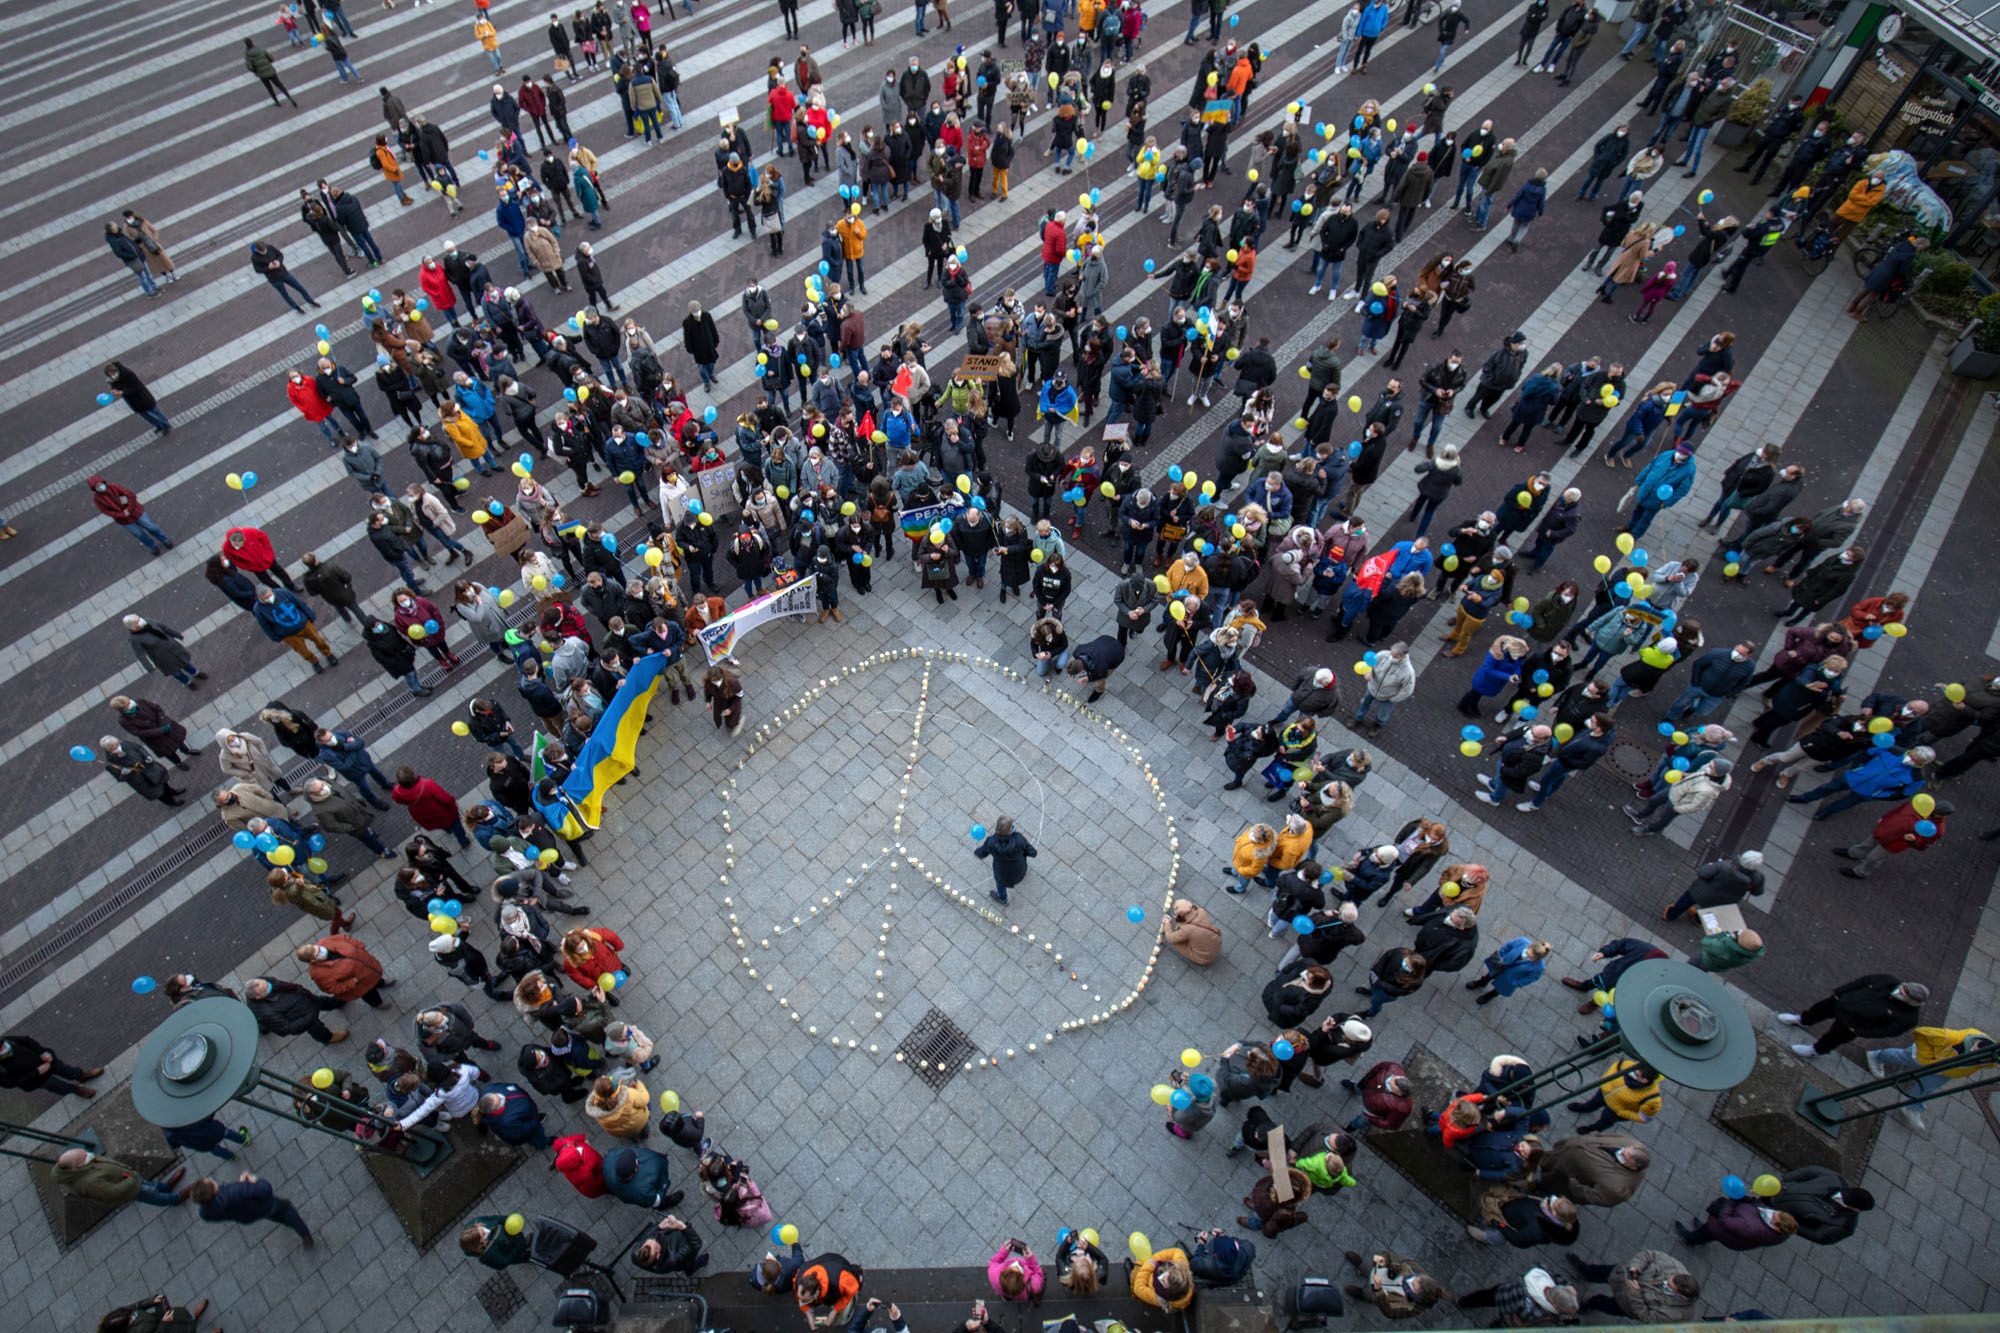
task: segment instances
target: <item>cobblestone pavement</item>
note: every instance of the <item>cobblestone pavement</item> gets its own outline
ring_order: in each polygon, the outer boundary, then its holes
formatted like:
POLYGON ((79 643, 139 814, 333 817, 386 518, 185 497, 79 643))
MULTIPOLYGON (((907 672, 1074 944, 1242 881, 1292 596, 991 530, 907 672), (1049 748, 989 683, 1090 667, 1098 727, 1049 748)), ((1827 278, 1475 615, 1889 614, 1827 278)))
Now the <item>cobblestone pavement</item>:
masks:
MULTIPOLYGON (((286 368, 309 363, 324 319, 337 356, 366 370, 372 352, 357 303, 371 288, 409 285, 418 257, 454 239, 512 277, 474 154, 487 145, 489 66, 433 5, 351 15, 365 84, 215 0, 106 10, 32 9, 0 37, 0 160, 24 186, 0 205, 0 507, 21 536, 0 546, 1 632, 23 666, 0 716, 0 1030, 33 1032, 127 1075, 137 1040, 163 1015, 133 978, 293 976, 306 939, 197 802, 175 811, 139 799, 66 755, 111 728, 105 701, 121 691, 159 696, 204 742, 281 698, 327 722, 361 725, 384 762, 409 762, 463 794, 478 792, 479 751, 446 730, 466 697, 491 691, 513 707, 509 681, 490 659, 432 676, 436 697, 406 700, 336 624, 341 665, 317 675, 268 642, 201 576, 224 532, 246 521, 270 530, 294 570, 314 549, 381 611, 394 575, 362 538, 360 497, 282 397, 286 368), (383 83, 452 136, 468 209, 398 207, 362 148, 382 127, 374 88, 383 83), (348 275, 302 230, 293 193, 322 174, 368 207, 388 261, 348 275), (155 303, 105 258, 102 221, 128 205, 162 224, 182 279, 155 303), (134 607, 181 629, 213 679, 192 696, 138 675, 117 618, 134 607), (98 471, 138 490, 175 549, 152 559, 94 515, 81 484, 98 471), (93 407, 103 364, 124 359, 159 393, 177 428, 161 441, 117 407, 93 407), (243 263, 244 247, 264 235, 285 249, 325 310, 286 314, 243 263), (304 111, 272 108, 240 68, 245 34, 271 46, 304 111), (221 482, 256 469, 263 483, 241 494, 221 482)), ((1225 792, 1179 675, 1135 652, 1095 716, 1002 672, 1024 673, 1027 612, 961 588, 952 604, 920 598, 899 561, 838 625, 777 625, 743 646, 754 724, 879 653, 964 654, 893 658, 829 688, 754 755, 686 705, 660 704, 641 756, 644 772, 617 790, 580 897, 632 943, 633 1015, 664 1041, 650 1082, 709 1115, 807 1242, 876 1266, 974 1263, 1013 1233, 1048 1251, 1057 1226, 1154 1236, 1229 1224, 1253 1169, 1223 1155, 1227 1117, 1190 1144, 1169 1138, 1145 1092, 1191 1047, 1266 1035, 1255 998, 1284 944, 1266 938, 1261 904, 1221 893, 1220 864, 1234 834, 1273 808, 1225 792), (1004 918, 1020 937, 980 916, 985 867, 964 831, 1010 811, 1043 851, 1004 918), (1224 959, 1202 975, 1166 953, 1146 974, 1178 835, 1180 887, 1217 912, 1224 959), (934 1008, 998 1065, 960 1069, 940 1093, 889 1054, 934 1008), (901 795, 917 709, 926 717, 908 797, 901 795)), ((1492 117, 1551 200, 1519 254, 1473 229, 1440 188, 1385 264, 1407 284, 1439 251, 1471 257, 1480 280, 1447 340, 1420 337, 1402 379, 1457 345, 1474 365, 1518 327, 1536 366, 1593 354, 1624 361, 1630 384, 1680 379, 1719 328, 1736 333, 1745 386, 1704 445, 1697 491, 1647 537, 1656 558, 1710 550, 1693 527, 1726 460, 1765 439, 1809 466, 1803 513, 1858 495, 1871 503, 1863 588, 1916 595, 1909 639, 1877 645, 1857 667, 1854 696, 1982 674, 2000 652, 1984 520, 2000 502, 1995 403, 1943 367, 1943 340, 1911 319, 1857 326, 1840 315, 1856 279, 1844 261, 1809 282, 1782 249, 1729 296, 1713 275, 1647 326, 1573 268, 1599 227, 1573 195, 1594 142, 1635 112, 1651 66, 1618 62, 1605 38, 1568 87, 1510 62, 1517 16, 1482 17, 1439 76, 1428 31, 1391 30, 1365 80, 1332 69, 1338 10, 1242 0, 1230 35, 1270 51, 1250 116, 1274 124, 1294 100, 1307 127, 1378 98, 1387 116, 1420 116, 1425 83, 1456 90, 1451 129, 1492 117)), ((1377 761, 1355 811, 1328 839, 1335 852, 1378 842, 1418 811, 1443 815, 1457 854, 1493 867, 1489 945, 1522 932, 1576 966, 1603 940, 1630 932, 1677 951, 1695 941, 1657 908, 1717 848, 1764 845, 1775 893, 1752 909, 1773 956, 1731 979, 1768 1030, 1831 981, 1884 966, 1932 983, 1931 1021, 1989 1026, 2000 986, 1999 850, 1972 837, 1994 805, 1991 768, 1950 788, 1963 813, 1951 842, 1862 886, 1831 875, 1830 851, 1866 830, 1867 810, 1818 825, 1741 779, 1731 799, 1664 838, 1632 839, 1617 808, 1625 791, 1608 771, 1533 816, 1470 802, 1454 713, 1472 661, 1435 661, 1435 610, 1413 612, 1404 628, 1425 666, 1417 701, 1367 745, 1377 761)), ((0 1290, 28 1323, 60 1329, 166 1284, 178 1296, 210 1295, 229 1328, 344 1327, 357 1289, 409 1294, 399 1313, 420 1327, 479 1318, 470 1298, 483 1275, 447 1244, 418 1256, 392 1221, 357 1159, 261 1121, 242 1160, 296 1200, 322 1239, 303 1256, 288 1237, 129 1209, 58 1254, 30 1190, 0 1199, 0 1290)), ((656 30, 679 59, 687 128, 664 147, 620 135, 620 111, 602 74, 569 86, 571 128, 599 154, 614 204, 590 237, 624 314, 641 319, 671 372, 693 380, 675 331, 690 299, 707 303, 724 327, 724 359, 714 394, 724 426, 756 393, 735 294, 754 276, 782 308, 815 265, 833 183, 792 181, 785 254, 722 234, 710 126, 741 114, 761 162, 763 64, 792 47, 770 6, 716 2, 656 30)), ((1891 1118, 1865 1181, 1882 1202, 1859 1239, 1830 1252, 1799 1245, 1696 1261, 1708 1313, 1991 1310, 1995 1133, 1968 1098, 1931 1113, 1922 1135, 1891 1118)), ((974 299, 1037 288, 1036 222, 1097 190, 1114 274, 1105 294, 1112 323, 1160 320, 1168 304, 1140 263, 1175 254, 1120 172, 1115 121, 1098 160, 1075 176, 1042 157, 1046 115, 1022 141, 1009 202, 964 202, 974 299)), ((1519 1272, 1514 1256, 1469 1247, 1449 1217, 1365 1152, 1357 1189, 1314 1206, 1308 1227, 1261 1246, 1268 1287, 1372 1244, 1420 1255, 1455 1290, 1519 1272)), ((1669 1092, 1647 1188, 1630 1206, 1587 1217, 1580 1252, 1614 1263, 1760 1165, 1707 1121, 1710 1098, 1669 1092)), ((1475 1010, 1449 985, 1391 1007, 1377 1051, 1397 1056, 1419 1043, 1466 1072, 1505 1049, 1547 1061, 1581 1022, 1553 982, 1475 1010)), ((1532 467, 1586 489, 1586 528, 1523 591, 1589 579, 1630 479, 1543 436, 1521 457, 1454 415, 1442 439, 1466 446, 1467 484, 1438 520, 1448 526, 1506 499, 1532 467)), ((1297 364, 1331 332, 1356 337, 1353 305, 1307 292, 1309 248, 1266 245, 1250 292, 1251 336, 1269 333, 1285 407, 1297 364)), ((833 103, 855 127, 872 120, 880 72, 985 41, 983 10, 922 38, 888 15, 875 46, 843 50, 828 6, 804 16, 833 103)), ((935 369, 963 349, 925 284, 919 237, 928 201, 871 217, 868 330, 922 322, 935 369)), ((355 1038, 406 1031, 408 1014, 447 987, 378 871, 338 846, 359 933, 406 981, 355 1038)), ((1235 399, 1186 400, 1186 380, 1137 458, 1156 480, 1170 463, 1208 474, 1235 399)), ((1262 709, 1298 672, 1331 664, 1351 699, 1355 653, 1308 620, 1275 623, 1251 655, 1262 709)), ((635 1214, 578 1198, 536 1162, 503 1181, 492 1207, 547 1212, 590 1226, 609 1244, 637 1226, 635 1214)), ((1708 582, 1691 609, 1712 642, 1773 639, 1771 582, 1708 582)), ((1697 177, 1663 173, 1647 218, 1685 222, 1698 190, 1745 218, 1764 197, 1713 147, 1697 177)), ((1164 143, 1205 46, 1180 46, 1176 13, 1161 10, 1142 57, 1154 84, 1150 128, 1164 143)), ((1107 624, 1114 556, 1092 521, 1073 562, 1072 634, 1107 624)), ((1411 533, 1414 455, 1399 453, 1362 506, 1379 546, 1411 533)), ((512 82, 547 71, 540 11, 496 6, 512 82)), ((1289 1093, 1278 1112, 1298 1125, 1350 1114, 1338 1089, 1289 1093)), ((1386 919, 1340 964, 1336 999, 1404 932, 1386 919)), ((76 1112, 47 1098, 0 1095, 0 1116, 60 1127, 76 1112)), ((1010 507, 1019 507, 1026 440, 988 441, 1010 507)), ((614 487, 570 512, 641 535, 614 487)), ((267 1045, 272 1066, 303 1073, 324 1057, 306 1040, 267 1045)), ((1341 391, 1373 399, 1389 372, 1352 357, 1341 391)), ((1213 196, 1228 211, 1248 181, 1247 135, 1213 196)), ((762 1252, 755 1237, 708 1236, 727 1269, 762 1252)), ((1621 733, 1645 738, 1663 699, 1621 709, 1621 733)), ((417 476, 392 441, 382 448, 397 490, 417 476)), ((552 324, 573 298, 524 287, 552 324)), ((470 533, 483 580, 510 576, 470 533)), ((470 498, 504 497, 512 482, 476 479, 470 498)), ((546 1291, 507 1325, 540 1326, 546 1291)), ((1821 1061, 1825 1079, 1859 1077, 1851 1061, 1821 1061)))

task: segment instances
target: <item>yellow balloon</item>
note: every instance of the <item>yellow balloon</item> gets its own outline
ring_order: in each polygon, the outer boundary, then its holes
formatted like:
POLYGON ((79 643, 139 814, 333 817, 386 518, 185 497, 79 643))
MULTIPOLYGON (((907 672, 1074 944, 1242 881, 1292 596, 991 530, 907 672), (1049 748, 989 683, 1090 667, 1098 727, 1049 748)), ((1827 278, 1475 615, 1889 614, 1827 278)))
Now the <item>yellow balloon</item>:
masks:
POLYGON ((462 492, 469 490, 471 484, 469 479, 465 478, 456 478, 452 484, 455 491, 462 492))
POLYGON ((1928 793, 1919 793, 1912 798, 1912 804, 1918 816, 1928 818, 1935 810, 1935 799, 1928 793))
POLYGON ((600 990, 608 992, 615 988, 617 983, 615 977, 611 974, 607 973, 600 975, 597 979, 597 986, 600 990))
POLYGON ((946 534, 940 530, 933 529, 928 536, 932 545, 943 545, 946 539, 946 534))
POLYGON ((1752 1184, 1752 1191, 1760 1197, 1772 1197, 1782 1190, 1782 1183, 1776 1175, 1766 1173, 1756 1177, 1752 1184))
POLYGON ((1669 785, 1677 784, 1685 777, 1685 773, 1679 770, 1669 768, 1663 775, 1664 781, 1669 785))
POLYGON ((663 551, 656 547, 647 550, 644 558, 649 567, 658 568, 664 561, 665 557, 663 551))
POLYGON ((659 1097, 659 1108, 666 1113, 675 1113, 680 1111, 682 1101, 674 1090, 664 1090, 659 1097))
POLYGON ((472 514, 472 519, 475 523, 482 526, 490 521, 490 516, 487 512, 483 511, 477 511, 472 514))
POLYGON ((549 586, 547 577, 543 575, 537 574, 531 578, 531 586, 537 591, 545 591, 549 586))
POLYGON ((1107 498, 1115 498, 1117 493, 1116 488, 1111 482, 1106 481, 1100 484, 1100 493, 1107 498))
POLYGON ((1142 1264, 1149 1262, 1153 1254, 1153 1250, 1149 1240, 1143 1232, 1133 1231, 1128 1238, 1128 1247, 1134 1261, 1142 1264))
POLYGON ((459 737, 466 737, 470 735, 470 729, 468 724, 464 720, 453 721, 450 728, 453 734, 459 737))
POLYGON ((1198 485, 1198 478, 1196 473, 1190 470, 1183 472, 1181 483, 1185 490, 1195 490, 1198 485))
POLYGON ((1189 1047, 1180 1052, 1180 1060, 1183 1066, 1191 1069, 1199 1066, 1202 1060, 1201 1052, 1196 1048, 1189 1047))
POLYGON ((1392 134, 1396 132, 1397 128, 1397 122, 1393 119, 1389 119, 1384 122, 1385 131, 1392 134))
POLYGON ((1238 251, 1232 248, 1225 251, 1225 259, 1227 263, 1233 264, 1237 262, 1238 256, 1238 251))
POLYGON ((1060 76, 1054 72, 1047 75, 1048 84, 1051 89, 1059 88, 1061 81, 1060 76))
POLYGON ((1155 1103, 1163 1107, 1170 1104, 1172 1088, 1166 1084, 1157 1084, 1152 1087, 1150 1094, 1151 1100, 1155 1103))
POLYGON ((1478 757, 1482 749, 1478 742, 1470 741, 1462 741, 1459 746, 1461 753, 1467 757, 1478 757))
POLYGON ((1260 179, 1258 171, 1254 168, 1247 171, 1247 178, 1248 182, 1254 184, 1260 179))
POLYGON ((293 848, 284 844, 280 844, 266 854, 268 860, 273 864, 279 866, 288 866, 294 863, 296 854, 293 848))
POLYGON ((1598 555, 1593 562, 1594 568, 1601 574, 1608 573, 1612 567, 1612 560, 1607 555, 1598 555))
POLYGON ((225 483, 228 488, 239 491, 243 489, 243 482, 240 474, 232 472, 225 475, 225 483))
POLYGON ((713 525, 714 521, 713 515, 705 511, 699 515, 699 524, 704 527, 713 525))
POLYGON ((1966 696, 1966 689, 1962 684, 1954 682, 1946 685, 1943 692, 1947 700, 1954 703, 1962 703, 1966 696))
POLYGON ((454 923, 454 919, 447 915, 440 913, 432 913, 428 919, 429 927, 436 933, 450 933, 454 923))
POLYGON ((1629 533, 1620 532, 1616 539, 1615 544, 1621 553, 1630 554, 1636 544, 1634 537, 1629 533))
POLYGON ((1554 729, 1554 735, 1556 740, 1561 743, 1567 743, 1574 735, 1574 728, 1570 723, 1557 723, 1554 729))
POLYGON ((1462 883, 1449 880, 1441 883, 1440 888, 1440 895, 1447 898, 1457 898, 1462 892, 1462 883))
MULTIPOLYGON (((968 474, 959 474, 955 480, 955 488, 962 494, 970 493, 972 486, 972 480, 968 474)), ((851 507, 843 506, 843 514, 853 512, 851 507)))
POLYGON ((1303 379, 1310 379, 1311 373, 1309 367, 1302 365, 1298 371, 1299 377, 1303 379))
POLYGON ((1041 549, 1037 548, 1031 550, 1029 557, 1032 563, 1038 564, 1043 562, 1045 558, 1044 552, 1041 549))
POLYGON ((1078 203, 1080 207, 1088 207, 1090 202, 1089 194, 1086 192, 1078 195, 1078 203))
POLYGON ((503 589, 497 596, 496 600, 499 606, 503 608, 511 607, 518 598, 512 589, 503 589))
POLYGON ((1741 572, 1741 565, 1737 562, 1729 562, 1724 565, 1723 570, 1725 577, 1734 577, 1741 572))
POLYGON ((1314 210, 1314 205, 1309 202, 1302 204, 1300 212, 1302 216, 1310 216, 1314 210))
POLYGON ((322 1090, 331 1088, 335 1080, 335 1076, 331 1068, 320 1068, 313 1073, 310 1080, 313 1087, 322 1090))
POLYGON ((320 355, 324 356, 329 354, 331 350, 331 344, 328 340, 322 339, 317 342, 316 347, 320 355))
POLYGON ((1170 604, 1169 611, 1171 618, 1177 621, 1185 621, 1187 614, 1186 606, 1177 600, 1170 604))
POLYGON ((1354 673, 1365 677, 1371 674, 1372 669, 1366 661, 1356 661, 1353 665, 1353 669, 1354 673))
POLYGON ((530 469, 518 461, 511 465, 511 471, 517 478, 524 479, 530 477, 530 469))
POLYGON ((1166 576, 1163 574, 1155 576, 1153 581, 1155 589, 1162 594, 1167 594, 1170 590, 1170 585, 1166 576))
POLYGON ((636 474, 632 471, 628 469, 620 472, 617 477, 617 481, 621 484, 626 485, 630 485, 634 483, 636 479, 636 474))
POLYGON ((1900 622, 1892 622, 1884 625, 1884 631, 1888 637, 1900 639, 1908 634, 1908 627, 1900 622))
POLYGON ((1357 395, 1351 395, 1347 401, 1348 410, 1358 413, 1363 409, 1363 400, 1357 395))
POLYGON ((1514 599, 1513 608, 1516 612, 1527 612, 1530 607, 1529 599, 1524 596, 1519 596, 1514 599))
POLYGON ((503 1227, 508 1235, 519 1235, 525 1229, 525 1218, 519 1212, 508 1216, 503 1227))
POLYGON ((409 626, 406 632, 409 638, 413 640, 421 640, 427 635, 424 626, 414 624, 409 626))
POLYGON ((1552 683, 1548 682, 1541 682, 1537 687, 1537 693, 1538 697, 1547 698, 1554 692, 1554 687, 1552 683))
POLYGON ((786 485, 782 484, 776 487, 775 495, 781 501, 789 498, 791 493, 790 488, 786 485))
POLYGON ((1375 281, 1371 287, 1371 292, 1374 296, 1381 297, 1385 296, 1389 293, 1386 284, 1381 281, 1375 281))

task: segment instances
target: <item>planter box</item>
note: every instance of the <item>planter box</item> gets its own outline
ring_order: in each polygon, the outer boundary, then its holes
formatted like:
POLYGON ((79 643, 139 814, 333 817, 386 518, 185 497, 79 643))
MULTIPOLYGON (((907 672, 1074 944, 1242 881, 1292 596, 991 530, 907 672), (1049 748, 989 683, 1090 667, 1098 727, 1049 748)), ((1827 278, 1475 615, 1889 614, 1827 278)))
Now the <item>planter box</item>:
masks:
POLYGON ((1965 377, 1977 379, 1989 379, 2000 373, 2000 353, 1979 351, 1975 346, 1972 329, 1968 329, 1954 345, 1949 354, 1948 363, 1952 372, 1965 377))
POLYGON ((1726 121, 1717 127, 1715 134, 1716 141, 1721 147, 1730 148, 1743 144, 1750 136, 1752 131, 1751 127, 1726 121))

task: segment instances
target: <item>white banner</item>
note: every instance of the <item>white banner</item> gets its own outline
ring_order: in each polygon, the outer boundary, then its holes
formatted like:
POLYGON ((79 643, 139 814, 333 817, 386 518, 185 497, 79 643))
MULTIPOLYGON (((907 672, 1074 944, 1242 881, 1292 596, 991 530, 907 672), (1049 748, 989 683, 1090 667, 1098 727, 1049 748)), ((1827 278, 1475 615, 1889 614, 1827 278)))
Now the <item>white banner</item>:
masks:
POLYGON ((813 577, 809 570, 794 583, 779 591, 761 596, 746 604, 730 615, 700 630, 697 636, 711 665, 730 655, 738 638, 751 629, 779 618, 810 615, 816 611, 816 598, 813 577))

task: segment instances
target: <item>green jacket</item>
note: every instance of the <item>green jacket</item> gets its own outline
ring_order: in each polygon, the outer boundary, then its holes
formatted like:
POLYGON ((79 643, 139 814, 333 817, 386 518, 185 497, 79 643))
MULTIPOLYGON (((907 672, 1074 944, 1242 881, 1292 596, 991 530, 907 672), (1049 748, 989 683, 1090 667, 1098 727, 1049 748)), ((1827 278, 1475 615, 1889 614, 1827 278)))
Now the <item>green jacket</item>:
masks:
POLYGON ((261 79, 276 77, 275 65, 269 53, 262 48, 253 44, 246 47, 244 55, 245 67, 254 75, 261 79))
POLYGON ((532 1236, 525 1228, 519 1235, 508 1235, 505 1229, 506 1218, 503 1214, 475 1217, 470 1224, 486 1227, 490 1234, 489 1242, 477 1259, 481 1264, 496 1270, 503 1270, 513 1265, 528 1261, 532 1236))
POLYGON ((1323 1151, 1312 1156, 1298 1159, 1294 1165, 1312 1184, 1316 1190, 1330 1191, 1338 1187, 1352 1187, 1358 1182, 1343 1168, 1338 1176, 1333 1175, 1328 1167, 1328 1160, 1333 1154, 1323 1151))
POLYGON ((58 1165, 53 1172, 57 1184, 68 1192, 88 1200, 113 1207, 132 1202, 140 1196, 142 1177, 129 1167, 107 1157, 94 1157, 85 1165, 75 1171, 58 1165))
POLYGON ((1761 946, 1754 951, 1743 948, 1734 933, 1718 933, 1704 938, 1701 948, 1701 962, 1703 970, 1712 973, 1722 973, 1758 960, 1764 955, 1767 947, 1761 946))

